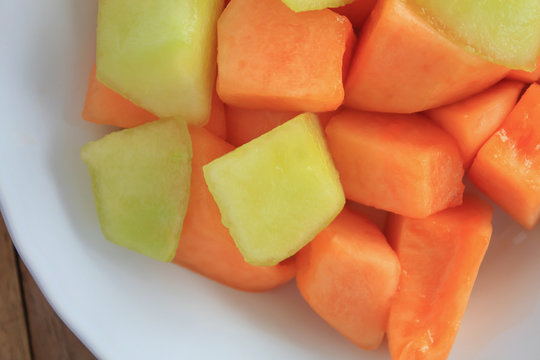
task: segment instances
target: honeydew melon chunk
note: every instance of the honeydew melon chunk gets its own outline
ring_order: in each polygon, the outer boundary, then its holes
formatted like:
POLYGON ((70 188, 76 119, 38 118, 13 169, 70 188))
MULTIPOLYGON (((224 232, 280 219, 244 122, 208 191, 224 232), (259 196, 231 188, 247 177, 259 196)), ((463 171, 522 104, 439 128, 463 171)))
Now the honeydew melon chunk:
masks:
MULTIPOLYGON (((343 6, 351 3, 356 0, 283 0, 281 1, 286 5, 292 10, 296 12, 301 12, 315 10, 319 10, 327 8, 334 8, 343 6)), ((358 1, 365 1, 363 0, 357 0, 358 1)))
POLYGON ((100 81, 136 104, 161 117, 180 116, 192 124, 204 125, 209 117, 216 70, 216 39, 217 19, 223 8, 224 0, 146 0, 142 1, 124 0, 99 0, 97 36, 97 76, 100 81))
POLYGON ((461 44, 471 51, 478 54, 495 63, 514 69, 533 71, 540 55, 540 1, 535 0, 408 0, 433 26, 444 33, 456 42, 461 44))
POLYGON ((92 184, 98 216, 104 236, 110 241, 155 259, 166 262, 171 261, 175 254, 187 208, 190 185, 192 150, 190 137, 185 121, 170 118, 158 120, 141 126, 112 133, 96 141, 86 144, 81 151, 82 158, 87 165, 92 179, 92 184))
POLYGON ((223 224, 228 228, 246 262, 261 266, 271 266, 291 256, 310 241, 335 218, 344 206, 345 198, 338 174, 335 168, 316 115, 308 113, 296 117, 280 126, 204 166, 203 170, 206 182, 221 212, 223 224))

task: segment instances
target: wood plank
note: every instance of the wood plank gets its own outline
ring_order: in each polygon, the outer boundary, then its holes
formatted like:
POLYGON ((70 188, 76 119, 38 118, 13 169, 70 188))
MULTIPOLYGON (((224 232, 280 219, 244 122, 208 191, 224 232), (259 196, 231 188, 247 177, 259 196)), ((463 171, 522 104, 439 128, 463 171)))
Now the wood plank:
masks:
POLYGON ((28 334, 18 272, 15 251, 1 215, 0 216, 0 359, 12 360, 27 360, 31 359, 31 355, 28 338, 28 334))
POLYGON ((19 264, 23 285, 31 344, 34 360, 92 360, 96 359, 69 329, 64 324, 47 302, 40 290, 27 269, 23 262, 19 258, 19 264))

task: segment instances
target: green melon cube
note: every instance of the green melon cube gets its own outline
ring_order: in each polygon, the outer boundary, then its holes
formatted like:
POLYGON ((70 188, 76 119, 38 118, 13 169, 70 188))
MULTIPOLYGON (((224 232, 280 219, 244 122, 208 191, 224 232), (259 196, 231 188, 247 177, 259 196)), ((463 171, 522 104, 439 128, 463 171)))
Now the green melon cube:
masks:
POLYGON ((223 0, 99 0, 97 36, 97 77, 103 83, 140 106, 161 117, 179 116, 194 124, 204 124, 208 120, 215 80, 217 39, 216 39, 217 19, 223 8, 223 0))
POLYGON ((166 262, 171 261, 175 254, 187 208, 190 185, 192 150, 190 137, 185 121, 173 119, 163 119, 137 127, 109 134, 99 140, 89 143, 82 148, 81 155, 88 167, 92 180, 92 184, 98 216, 104 236, 110 241, 148 256, 166 262))
POLYGON ((456 42, 461 44, 469 50, 483 56, 493 62, 511 68, 531 71, 535 69, 540 52, 540 0, 408 0, 431 24, 456 42))
MULTIPOLYGON (((281 0, 291 9, 296 12, 302 12, 307 11, 318 10, 328 8, 334 8, 343 6, 351 3, 356 0, 281 0)), ((363 0, 357 0, 358 1, 365 1, 363 0)))
POLYGON ((343 190, 316 115, 307 113, 299 116, 204 166, 204 175, 210 191, 213 195, 220 210, 223 224, 228 228, 245 260, 254 265, 271 266, 293 255, 311 240, 334 219, 344 206, 345 200, 343 190))

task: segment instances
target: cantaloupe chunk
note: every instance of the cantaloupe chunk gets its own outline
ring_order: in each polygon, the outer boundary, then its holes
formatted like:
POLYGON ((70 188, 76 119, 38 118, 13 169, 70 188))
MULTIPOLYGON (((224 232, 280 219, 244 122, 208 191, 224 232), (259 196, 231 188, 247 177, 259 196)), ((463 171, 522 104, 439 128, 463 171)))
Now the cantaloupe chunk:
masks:
POLYGON ((227 104, 245 108, 279 110, 277 111, 314 112, 333 111, 341 105, 344 96, 343 77, 355 38, 350 22, 346 18, 335 13, 328 9, 301 13, 295 13, 279 0, 254 1, 250 0, 232 0, 224 11, 218 22, 218 72, 217 87, 220 98, 227 104))
POLYGON ((475 185, 509 214, 524 227, 530 229, 536 225, 540 217, 540 85, 535 83, 530 86, 499 129, 480 149, 469 171, 469 176, 475 185))
POLYGON ((387 237, 398 256, 402 269, 398 290, 391 307, 387 331, 388 342, 392 359, 446 359, 451 349, 470 296, 480 265, 490 241, 492 212, 490 205, 480 199, 466 195, 461 206, 443 211, 424 219, 413 219, 390 214, 387 227, 387 237))
POLYGON ((228 228, 240 251, 247 262, 254 265, 271 266, 291 256, 315 237, 316 234, 329 224, 344 206, 345 200, 338 175, 326 146, 325 140, 316 115, 307 113, 299 116, 204 166, 204 175, 209 188, 221 212, 223 224, 228 228))
POLYGON ((380 344, 385 333, 391 301, 397 288, 400 274, 400 265, 396 255, 379 229, 367 219, 345 208, 336 219, 297 255, 297 285, 304 298, 316 312, 332 326, 357 345, 368 350, 376 349, 380 344))
POLYGON ((331 119, 326 129, 329 146, 347 198, 360 203, 407 216, 420 218, 428 216, 443 209, 461 204, 464 187, 462 179, 464 173, 462 161, 457 145, 452 138, 423 115, 417 114, 392 114, 374 113, 345 110, 340 112, 331 119))
POLYGON ((232 151, 234 147, 203 128, 191 126, 190 131, 193 149, 191 180, 189 203, 175 257, 172 262, 190 269, 225 285, 244 291, 264 291, 274 288, 287 282, 293 278, 296 272, 294 260, 287 260, 274 266, 268 267, 253 266, 245 262, 228 231, 221 222, 221 215, 215 202, 206 185, 202 169, 207 163, 232 151))
POLYGON ((226 140, 227 136, 227 125, 225 107, 222 101, 218 96, 216 91, 214 90, 212 101, 212 106, 208 122, 204 127, 211 132, 222 139, 226 140))
POLYGON ((365 25, 357 45, 345 86, 345 105, 357 109, 382 112, 411 113, 425 110, 461 100, 494 84, 504 77, 509 69, 491 63, 463 49, 435 30, 403 0, 380 0, 365 25))
POLYGON ((333 8, 332 10, 339 14, 346 16, 350 20, 354 30, 358 33, 362 28, 362 27, 369 16, 374 7, 378 0, 356 0, 349 4, 339 7, 333 8))
POLYGON ((525 84, 515 81, 503 81, 498 84, 480 93, 459 102, 427 111, 425 114, 433 120, 455 139, 460 149, 464 162, 464 166, 468 168, 479 149, 488 138, 496 131, 513 108, 516 103, 525 84))
POLYGON ((232 144, 236 146, 240 146, 258 137, 293 118, 300 114, 297 112, 264 110, 239 108, 232 106, 226 106, 226 112, 228 132, 228 136, 227 140, 232 144))
POLYGON ((110 241, 161 261, 170 261, 174 257, 188 204, 190 181, 192 150, 190 138, 185 121, 171 118, 151 122, 135 128, 112 133, 99 140, 89 143, 82 148, 81 155, 90 172, 98 216, 104 236, 110 241))

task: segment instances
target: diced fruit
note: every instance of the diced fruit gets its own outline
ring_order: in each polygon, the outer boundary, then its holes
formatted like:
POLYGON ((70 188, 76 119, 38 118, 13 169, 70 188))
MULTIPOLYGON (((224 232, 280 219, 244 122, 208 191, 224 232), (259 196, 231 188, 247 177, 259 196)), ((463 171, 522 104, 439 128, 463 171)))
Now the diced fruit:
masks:
POLYGON ((355 0, 282 0, 284 4, 285 4, 292 10, 296 12, 301 12, 315 10, 319 10, 327 8, 343 6, 350 3, 355 0))
POLYGON ((533 70, 540 54, 540 2, 536 0, 485 0, 481 1, 459 0, 408 0, 419 14, 437 29, 469 51, 477 53, 494 62, 510 68, 528 70, 533 70))
POLYGON ((359 32, 376 4, 377 0, 355 0, 355 1, 347 5, 331 9, 337 13, 347 17, 350 21, 355 31, 359 32))
POLYGON ((396 255, 379 229, 369 221, 345 208, 337 218, 297 255, 297 285, 302 295, 314 310, 331 325, 357 345, 368 350, 375 349, 379 346, 385 333, 391 301, 396 291, 400 274, 400 265, 396 255))
POLYGON ((476 186, 494 201, 523 226, 529 229, 533 228, 540 218, 540 85, 532 84, 503 123, 501 128, 492 136, 480 150, 469 171, 469 176, 476 186))
POLYGON ((205 128, 220 138, 225 140, 227 137, 227 123, 226 118, 225 107, 222 101, 218 96, 216 91, 214 91, 212 99, 212 106, 210 116, 208 122, 205 126, 205 128))
POLYGON ((354 41, 354 35, 350 22, 345 18, 327 9, 302 13, 295 13, 279 0, 254 1, 250 0, 232 0, 218 21, 218 94, 226 104, 247 108, 300 112, 308 111, 315 112, 333 111, 342 104, 344 94, 342 78, 354 41))
POLYGON ((537 82, 540 78, 540 59, 538 63, 537 62, 536 70, 533 71, 515 70, 510 71, 507 75, 508 80, 509 79, 521 81, 526 83, 530 83, 537 82))
POLYGON ((345 110, 340 112, 332 118, 326 129, 329 146, 347 198, 360 203, 407 216, 422 218, 449 207, 460 205, 464 188, 462 181, 464 171, 461 156, 454 140, 446 133, 420 114, 392 114, 374 113, 345 110))
POLYGON ((240 146, 252 140, 299 115, 299 112, 289 112, 265 110, 247 109, 230 106, 226 106, 226 112, 228 132, 228 141, 235 146, 240 146))
POLYGON ((480 199, 465 195, 462 206, 446 210, 424 219, 413 219, 395 215, 389 215, 387 233, 388 239, 398 256, 402 269, 398 290, 391 307, 387 331, 388 341, 392 359, 446 359, 451 349, 456 335, 481 263, 490 240, 492 211, 491 206, 480 199))
MULTIPOLYGON (((301 114, 297 112, 287 112, 266 110, 248 109, 240 108, 232 106, 226 106, 226 113, 228 132, 228 141, 235 146, 240 146, 250 141, 301 114)), ((325 112, 317 114, 321 127, 325 128, 331 117, 333 116, 334 112, 325 112)))
POLYGON ((271 266, 291 256, 310 241, 335 218, 344 206, 345 201, 338 175, 326 146, 325 140, 316 115, 307 113, 299 116, 208 164, 203 167, 205 179, 222 215, 222 222, 229 230, 245 260, 252 265, 271 266))
POLYGON ((134 128, 112 133, 83 147, 81 155, 88 167, 91 176, 97 211, 103 234, 110 241, 161 261, 169 261, 174 257, 187 208, 190 182, 192 150, 190 138, 185 121, 173 119, 163 119, 134 128))
MULTIPOLYGON (((82 115, 83 119, 94 123, 111 125, 126 128, 135 127, 151 121, 156 121, 158 117, 136 105, 116 92, 108 88, 96 79, 96 68, 94 66, 91 72, 89 82, 85 103, 82 115)), ((224 105, 214 91, 210 116, 208 122, 204 127, 225 140, 227 134, 224 105)))
POLYGON ((383 210, 377 209, 373 207, 354 202, 349 200, 347 203, 347 207, 352 211, 359 214, 368 219, 374 224, 382 231, 384 231, 386 224, 388 212, 383 210))
POLYGON ((91 71, 82 117, 85 120, 100 124, 106 124, 126 128, 134 127, 149 122, 157 120, 157 116, 137 106, 127 99, 107 87, 97 80, 95 64, 91 71))
POLYGON ((223 8, 223 0, 188 0, 182 1, 170 0, 137 1, 127 0, 99 0, 97 36, 97 77, 104 84, 147 110, 161 117, 179 116, 194 124, 205 124, 209 116, 215 77, 216 41, 216 25, 217 19, 223 8))
POLYGON ((323 129, 325 129, 331 118, 335 115, 336 111, 331 111, 329 112, 325 112, 317 113, 317 114, 319 121, 320 124, 323 129))
POLYGON ((514 81, 503 81, 498 84, 481 93, 456 103, 427 111, 426 115, 432 119, 447 132, 454 137, 460 149, 464 162, 465 167, 468 168, 479 149, 488 138, 496 131, 513 108, 516 103, 525 84, 514 81))
POLYGON ((175 257, 173 262, 186 267, 203 275, 229 286, 246 291, 265 291, 283 284, 292 279, 295 274, 295 262, 289 260, 271 267, 260 267, 251 265, 245 262, 228 231, 221 222, 221 216, 219 210, 206 185, 202 169, 205 164, 233 150, 233 146, 212 134, 208 130, 198 127, 191 127, 190 131, 193 149, 190 195, 188 208, 175 257))
POLYGON ((448 104, 465 98, 490 86, 502 79, 508 71, 506 68, 491 63, 466 51, 443 36, 434 29, 402 0, 380 0, 366 23, 360 37, 345 86, 345 105, 362 110, 402 113, 410 113, 448 104))

